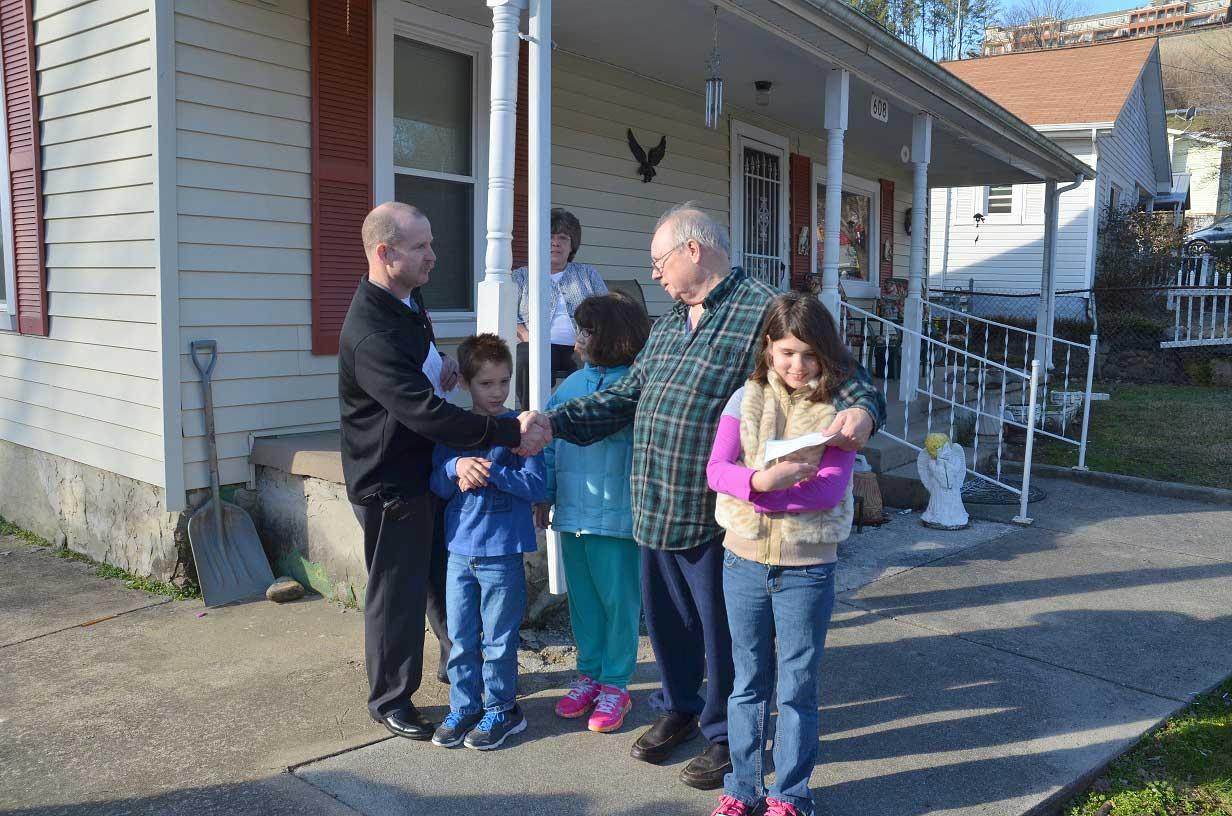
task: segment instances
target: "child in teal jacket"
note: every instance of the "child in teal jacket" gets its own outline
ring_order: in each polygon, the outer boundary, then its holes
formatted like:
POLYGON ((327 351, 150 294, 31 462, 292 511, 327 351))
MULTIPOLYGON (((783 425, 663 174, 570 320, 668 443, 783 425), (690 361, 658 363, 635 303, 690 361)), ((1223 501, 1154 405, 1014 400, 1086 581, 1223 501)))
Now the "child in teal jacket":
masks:
MULTIPOLYGON (((585 448, 557 439, 545 451, 548 503, 555 506, 551 527, 562 534, 562 554, 568 588, 570 618, 576 644, 578 677, 554 709, 561 718, 579 718, 589 714, 588 729, 604 733, 619 730, 632 703, 626 687, 636 664, 640 615, 640 552, 632 534, 630 475, 632 456, 632 428, 628 428, 585 448)), ((614 385, 625 375, 648 337, 650 323, 643 309, 625 295, 615 293, 585 299, 574 312, 578 329, 575 350, 586 366, 568 377, 551 397, 548 409, 614 385)), ((536 515, 540 526, 546 526, 548 505, 540 505, 536 515)))

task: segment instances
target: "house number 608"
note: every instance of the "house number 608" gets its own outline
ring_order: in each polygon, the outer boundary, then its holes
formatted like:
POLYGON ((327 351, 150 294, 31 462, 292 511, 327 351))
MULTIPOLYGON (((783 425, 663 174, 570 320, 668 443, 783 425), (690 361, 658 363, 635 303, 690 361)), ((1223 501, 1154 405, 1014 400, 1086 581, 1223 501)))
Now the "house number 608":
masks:
POLYGON ((884 122, 888 122, 888 101, 876 95, 871 95, 871 101, 870 110, 872 118, 884 122))

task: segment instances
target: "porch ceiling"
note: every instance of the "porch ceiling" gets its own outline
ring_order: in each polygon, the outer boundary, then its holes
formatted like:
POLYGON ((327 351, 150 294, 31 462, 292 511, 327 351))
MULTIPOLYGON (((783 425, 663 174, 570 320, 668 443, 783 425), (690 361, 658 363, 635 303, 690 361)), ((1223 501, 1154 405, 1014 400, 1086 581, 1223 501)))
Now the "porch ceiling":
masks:
MULTIPOLYGON (((850 168, 856 164, 887 176, 901 176, 909 171, 902 161, 903 147, 910 147, 913 115, 922 110, 935 116, 929 184, 935 187, 1072 179, 1077 172, 1093 173, 1061 148, 986 99, 923 57, 917 65, 905 65, 911 54, 898 53, 888 35, 879 43, 809 0, 718 0, 725 101, 729 107, 752 111, 824 140, 822 117, 826 71, 840 65, 852 72, 849 129, 846 139, 850 168), (870 97, 874 92, 890 101, 889 121, 884 124, 870 117, 870 97), (774 83, 769 107, 755 106, 753 81, 766 79, 774 83), (975 105, 955 100, 955 86, 977 100, 975 105), (937 78, 928 76, 928 65, 936 69, 937 78)), ((700 117, 705 61, 711 47, 714 1, 710 0, 624 0, 617 14, 607 0, 571 0, 554 4, 553 35, 558 48, 698 93, 700 117)), ((490 26, 490 13, 479 0, 415 0, 417 4, 490 26)))

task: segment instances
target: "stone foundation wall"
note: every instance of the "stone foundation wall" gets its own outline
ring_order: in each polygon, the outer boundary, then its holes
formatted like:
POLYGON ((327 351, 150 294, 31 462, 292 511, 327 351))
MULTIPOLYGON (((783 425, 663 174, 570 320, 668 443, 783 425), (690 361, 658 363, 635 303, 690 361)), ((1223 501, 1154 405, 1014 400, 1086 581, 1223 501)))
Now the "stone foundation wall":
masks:
POLYGON ((146 483, 9 442, 0 440, 0 515, 15 524, 52 542, 132 573, 168 581, 187 574, 192 562, 186 534, 187 513, 167 513, 163 508, 163 489, 146 483))
MULTIPOLYGON (((362 606, 367 579, 363 550, 362 531, 347 497, 344 485, 314 477, 294 475, 273 467, 257 466, 256 490, 237 490, 231 498, 252 516, 276 575, 289 575, 327 598, 362 606)), ((541 534, 539 552, 526 555, 528 583, 532 605, 547 586, 547 567, 541 534)))

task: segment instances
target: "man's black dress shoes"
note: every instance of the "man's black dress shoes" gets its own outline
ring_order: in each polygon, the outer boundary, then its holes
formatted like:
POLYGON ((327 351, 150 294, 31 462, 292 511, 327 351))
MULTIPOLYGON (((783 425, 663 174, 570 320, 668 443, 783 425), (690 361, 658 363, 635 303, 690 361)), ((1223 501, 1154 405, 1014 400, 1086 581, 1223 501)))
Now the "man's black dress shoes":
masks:
POLYGON ((671 712, 663 712, 655 721, 635 742, 630 755, 635 759, 653 764, 657 764, 666 760, 676 746, 693 738, 699 732, 697 718, 693 716, 671 712))
POLYGON ((413 705, 406 709, 392 712, 384 716, 380 721, 390 732, 397 736, 418 741, 426 741, 432 738, 435 728, 434 724, 427 720, 413 705))
POLYGON ((715 743, 708 746, 703 753, 691 760, 681 772, 680 779, 686 785, 702 790, 713 790, 723 786, 725 775, 732 770, 728 743, 715 743))

